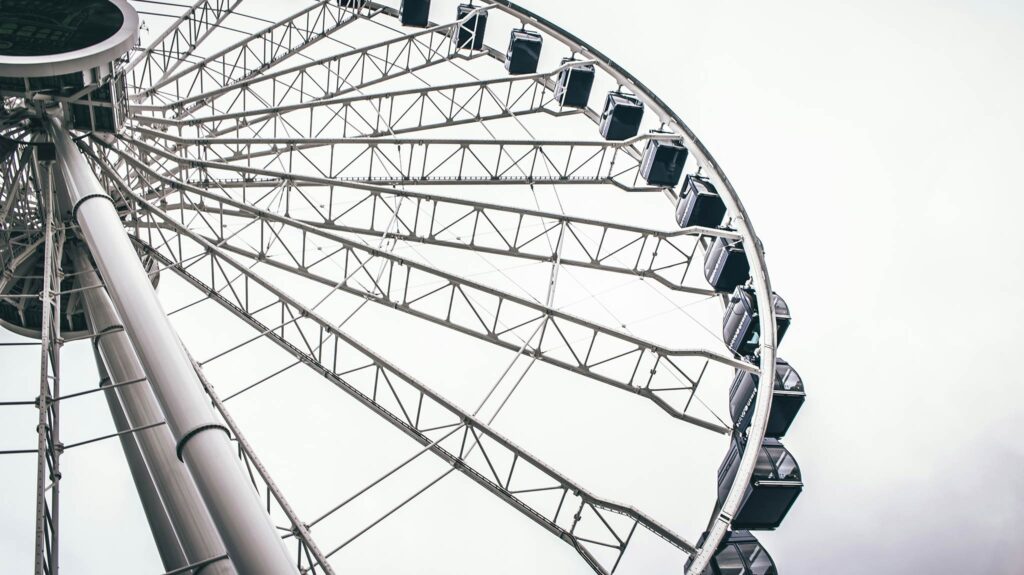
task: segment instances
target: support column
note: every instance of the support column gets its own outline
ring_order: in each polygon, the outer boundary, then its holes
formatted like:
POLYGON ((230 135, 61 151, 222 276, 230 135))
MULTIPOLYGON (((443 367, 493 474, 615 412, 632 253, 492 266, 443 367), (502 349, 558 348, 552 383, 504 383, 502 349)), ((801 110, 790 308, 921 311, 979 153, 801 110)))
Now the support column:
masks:
POLYGON ((37 457, 35 565, 35 575, 56 575, 59 571, 59 499, 61 474, 59 464, 63 446, 60 442, 59 405, 53 398, 59 397, 60 310, 60 265, 64 234, 57 229, 55 218, 56 213, 50 165, 36 161, 35 166, 36 176, 42 184, 39 197, 44 218, 45 243, 41 298, 42 304, 40 331, 41 352, 39 395, 37 399, 39 414, 37 428, 37 457))
POLYGON ((97 367, 100 377, 100 383, 115 425, 124 454, 165 571, 169 572, 177 570, 190 564, 185 555, 138 443, 134 434, 127 432, 133 428, 126 415, 116 389, 111 387, 112 383, 97 347, 95 353, 97 367))
POLYGON ((63 174, 74 217, 105 282, 113 304, 135 349, 177 444, 177 455, 187 466, 238 571, 247 575, 298 575, 298 569, 288 556, 281 540, 240 466, 226 429, 216 417, 190 360, 162 307, 107 191, 102 187, 77 148, 56 118, 50 118, 46 128, 57 149, 58 164, 63 174))
MULTIPOLYGON (((176 457, 176 441, 165 425, 139 431, 126 437, 134 439, 141 450, 159 498, 155 504, 166 510, 167 516, 177 536, 173 539, 157 539, 157 545, 163 558, 164 549, 180 545, 186 560, 180 567, 226 554, 226 548, 197 488, 187 469, 176 457)), ((71 253, 90 329, 99 335, 94 341, 106 374, 118 383, 144 380, 146 375, 124 330, 111 301, 84 248, 79 247, 71 253)), ((129 427, 140 427, 160 423, 165 417, 149 385, 144 381, 104 392, 119 395, 119 405, 124 407, 129 427)), ((228 560, 221 560, 205 568, 202 575, 237 575, 228 560)), ((140 496, 150 515, 150 504, 139 490, 140 496)), ((138 487, 139 478, 131 468, 138 487)))

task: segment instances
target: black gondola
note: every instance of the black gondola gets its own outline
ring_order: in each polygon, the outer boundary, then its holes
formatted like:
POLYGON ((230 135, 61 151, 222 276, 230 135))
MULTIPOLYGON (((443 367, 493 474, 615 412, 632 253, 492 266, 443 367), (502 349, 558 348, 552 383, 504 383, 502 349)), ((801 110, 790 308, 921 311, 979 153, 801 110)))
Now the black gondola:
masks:
POLYGON ((430 0, 402 0, 400 11, 400 17, 401 23, 405 26, 426 28, 429 24, 430 0))
MULTIPOLYGON (((29 77, 0 77, 0 90, 41 92, 55 97, 69 99, 76 94, 85 93, 66 104, 63 116, 67 127, 77 130, 92 132, 115 133, 119 131, 128 115, 128 99, 124 73, 111 73, 111 67, 102 67, 80 72, 51 76, 29 77), (92 90, 85 90, 86 84, 96 84, 92 90)), ((43 34, 34 36, 18 37, 17 43, 28 43, 30 49, 43 38, 55 46, 64 42, 58 36, 73 43, 76 37, 68 36, 72 32, 55 32, 53 37, 43 34)), ((87 39, 95 30, 80 31, 87 39)), ((64 11, 75 9, 65 7, 64 11)))
MULTIPOLYGON (((585 108, 588 104, 595 77, 595 68, 593 64, 578 64, 560 71, 554 92, 554 96, 561 106, 575 108, 585 108)), ((563 58, 561 64, 564 65, 574 60, 571 58, 563 58)))
POLYGON ((600 124, 600 132, 605 139, 612 141, 623 141, 638 135, 644 111, 644 104, 639 98, 618 92, 610 92, 607 96, 600 124))
POLYGON ((506 55, 505 66, 506 70, 512 75, 525 74, 531 74, 537 71, 540 56, 543 44, 543 38, 540 33, 523 29, 512 31, 506 55))
POLYGON ((5 161, 18 150, 20 143, 15 140, 0 136, 0 162, 5 161))
POLYGON ((680 181, 688 155, 688 151, 680 140, 669 141, 652 139, 647 142, 641 164, 641 174, 649 185, 675 187, 680 181))
POLYGON ((737 287, 746 283, 749 278, 750 265, 745 253, 741 240, 718 237, 712 241, 705 255, 705 262, 704 271, 706 279, 715 291, 726 293, 732 292, 737 287))
MULTIPOLYGON (((482 50, 488 15, 487 12, 480 12, 469 18, 459 26, 457 33, 457 39, 456 44, 458 48, 468 48, 474 50, 482 50)), ((480 8, 470 4, 459 4, 457 11, 457 20, 461 21, 474 11, 480 8)))
POLYGON ((38 161, 41 162, 56 161, 57 157, 56 148, 55 144, 48 142, 44 142, 36 144, 36 156, 38 161))
MULTIPOLYGON (((723 339, 733 353, 740 356, 747 356, 752 355, 758 350, 760 343, 760 318, 755 291, 751 288, 743 287, 737 287, 732 294, 723 319, 723 339)), ((777 344, 781 342, 791 322, 791 318, 787 304, 781 297, 773 293, 772 300, 776 317, 777 344)))
MULTIPOLYGON (((735 530, 726 534, 707 566, 701 575, 778 575, 778 571, 772 559, 768 553, 755 537, 748 530, 735 530)), ((699 540, 700 545, 704 544, 707 532, 699 540)), ((688 570, 692 562, 692 557, 686 564, 688 570)))
POLYGON ((77 130, 108 133, 115 133, 119 131, 128 115, 128 98, 124 76, 119 74, 109 78, 108 81, 81 98, 83 104, 73 103, 68 107, 68 115, 69 127, 77 130))
POLYGON ((682 192, 677 203, 676 218, 678 225, 683 228, 692 226, 717 227, 721 225, 727 210, 725 205, 715 188, 707 178, 695 175, 688 175, 684 182, 682 192))
MULTIPOLYGON (((765 434, 769 437, 779 438, 784 436, 795 418, 805 399, 805 391, 801 376, 784 360, 777 358, 771 408, 765 434)), ((749 427, 753 413, 753 407, 757 394, 759 375, 742 370, 737 370, 730 391, 730 411, 735 430, 744 434, 749 427)))
MULTIPOLYGON (((732 521, 733 529, 774 529, 779 526, 801 492, 803 485, 799 468, 794 458, 777 439, 767 437, 759 448, 757 462, 752 476, 732 521)), ((746 446, 743 437, 734 433, 731 449, 719 469, 719 505, 724 501, 736 476, 743 451, 746 446)))

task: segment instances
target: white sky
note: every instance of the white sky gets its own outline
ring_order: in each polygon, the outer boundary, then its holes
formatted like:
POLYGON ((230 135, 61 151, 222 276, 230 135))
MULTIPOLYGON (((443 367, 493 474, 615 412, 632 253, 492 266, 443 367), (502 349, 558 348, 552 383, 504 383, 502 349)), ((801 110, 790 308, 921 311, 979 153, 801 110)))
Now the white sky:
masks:
MULTIPOLYGON (((1014 289, 1021 282, 1021 241, 1012 218, 1024 207, 1012 169, 1024 150, 1021 67, 1024 50, 1024 9, 1009 2, 703 2, 655 0, 627 5, 605 0, 522 1, 523 5, 562 25, 614 58, 676 110, 708 145, 738 190, 765 245, 772 282, 793 309, 794 324, 780 350, 807 382, 809 398, 785 442, 801 464, 807 487, 780 530, 759 535, 784 574, 1019 572, 1024 550, 1014 532, 1024 518, 1024 451, 1012 435, 1024 395, 1010 371, 1011 331, 1024 314, 1014 289)), ((461 573, 490 560, 498 566, 476 572, 589 572, 569 549, 462 480, 450 482, 350 548, 344 560, 361 572, 461 573), (422 568, 408 569, 412 556, 422 568)), ((160 572, 126 476, 116 466, 119 447, 108 441, 83 459, 69 454, 66 466, 84 476, 90 461, 111 461, 111 471, 91 469, 90 493, 68 481, 69 520, 65 564, 75 573, 160 572), (111 570, 94 549, 117 537, 120 568, 111 570), (104 484, 124 494, 96 492, 104 484)), ((682 475, 682 463, 663 455, 688 446, 667 425, 648 430, 657 441, 630 441, 604 427, 599 416, 618 396, 596 398, 591 414, 530 413, 565 419, 559 434, 588 446, 587 461, 553 447, 545 454, 618 499, 637 499, 658 518, 686 502, 665 479, 682 475), (641 465, 660 464, 666 458, 661 479, 647 478, 641 465), (654 494, 670 500, 661 510, 654 494)), ((342 440, 373 426, 372 417, 336 392, 338 411, 315 420, 315 441, 302 436, 310 428, 270 429, 279 403, 238 403, 250 438, 271 448, 287 441, 330 471, 310 481, 329 493, 312 498, 302 488, 306 467, 279 465, 298 507, 321 508, 370 480, 414 448, 397 435, 386 435, 387 461, 367 463, 372 454, 342 440), (345 455, 332 464, 324 445, 345 455)), ((31 486, 31 478, 7 469, 0 506, 0 568, 13 556, 20 573, 32 529, 22 521, 32 501, 11 495, 31 486)), ((469 379, 493 367, 478 357, 459 367, 420 359, 417 374, 431 382, 452 370, 469 379)), ((104 433, 109 425, 102 409, 71 415, 76 439, 104 433)), ((66 367, 85 389, 93 380, 89 349, 69 346, 66 367)), ((411 478, 358 509, 370 518, 423 482, 411 478)), ((414 346, 419 331, 392 338, 366 318, 360 336, 383 345, 414 346)), ((17 390, 30 389, 36 364, 20 357, 8 379, 17 390)), ((509 421, 525 445, 544 451, 544 433, 509 421)), ((214 339, 196 318, 185 341, 214 339)), ((28 420, 9 418, 1 428, 21 438, 28 420)), ((424 462, 421 478, 440 468, 424 462)), ((211 375, 215 382, 233 375, 226 370, 211 375)))
POLYGON ((1017 573, 1024 559, 1018 532, 1021 523, 1024 452, 1013 431, 1021 419, 1021 379, 1012 366, 1015 327, 1023 315, 1019 296, 1023 242, 1013 221, 1023 206, 1018 162, 1024 149, 1021 68, 1024 51, 1024 12, 1020 3, 991 1, 937 2, 685 2, 653 0, 631 13, 589 17, 572 2, 530 3, 602 48, 666 99, 703 138, 738 189, 766 246, 773 285, 793 307, 794 325, 781 349, 808 382, 809 400, 786 441, 806 476, 806 490, 780 530, 761 537, 784 573, 1017 573), (642 29, 645 45, 620 40, 642 29))

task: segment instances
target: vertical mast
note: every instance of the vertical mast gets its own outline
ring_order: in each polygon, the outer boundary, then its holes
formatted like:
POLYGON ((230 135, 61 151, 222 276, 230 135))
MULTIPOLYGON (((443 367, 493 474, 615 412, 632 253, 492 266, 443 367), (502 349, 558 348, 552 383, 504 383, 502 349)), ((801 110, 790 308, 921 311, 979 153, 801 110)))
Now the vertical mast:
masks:
POLYGON ((36 159, 35 164, 36 178, 43 184, 39 186, 40 204, 44 220, 43 276, 40 297, 42 304, 40 330, 41 349, 39 394, 37 401, 39 413, 38 422, 35 554, 35 575, 56 575, 59 570, 59 494, 61 476, 59 462, 63 446, 60 442, 59 405, 54 398, 59 396, 60 304, 61 261, 64 235, 55 219, 55 197, 52 177, 52 162, 40 162, 36 159))
POLYGON ((281 541, 239 464, 226 428, 216 417, 191 361, 163 309, 108 193, 101 185, 59 121, 51 117, 46 123, 46 129, 57 149, 57 163, 65 181, 68 204, 105 283, 107 291, 163 411, 167 425, 176 442, 176 453, 188 468, 238 571, 245 574, 298 574, 297 569, 287 555, 281 541))

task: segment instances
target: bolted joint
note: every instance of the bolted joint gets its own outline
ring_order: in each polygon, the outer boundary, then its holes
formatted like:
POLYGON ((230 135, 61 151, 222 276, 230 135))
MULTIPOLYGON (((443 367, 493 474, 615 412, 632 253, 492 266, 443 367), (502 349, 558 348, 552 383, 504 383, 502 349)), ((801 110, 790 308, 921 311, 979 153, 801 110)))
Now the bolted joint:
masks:
POLYGON ((179 461, 184 461, 183 456, 183 452, 188 442, 199 434, 205 431, 217 429, 222 431, 231 439, 230 431, 223 425, 215 423, 205 425, 201 425, 184 433, 177 443, 176 450, 176 454, 179 461))

